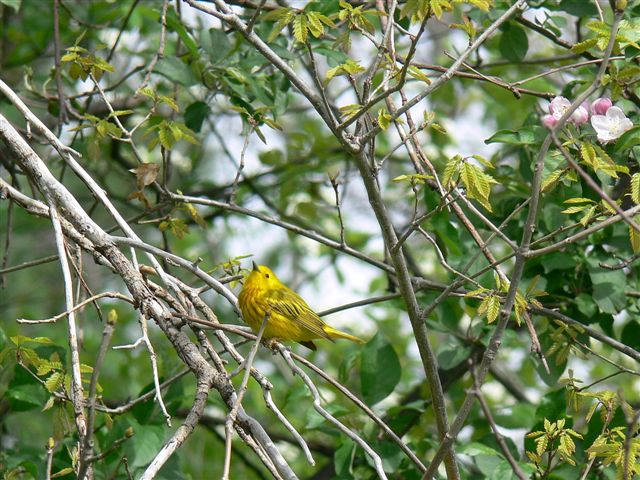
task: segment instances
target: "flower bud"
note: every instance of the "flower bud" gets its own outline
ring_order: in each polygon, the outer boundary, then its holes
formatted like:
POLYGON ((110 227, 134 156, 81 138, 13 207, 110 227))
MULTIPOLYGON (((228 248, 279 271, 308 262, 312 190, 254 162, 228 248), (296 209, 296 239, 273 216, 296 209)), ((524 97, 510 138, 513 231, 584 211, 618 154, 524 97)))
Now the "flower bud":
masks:
POLYGON ((601 97, 592 102, 591 107, 591 113, 598 115, 605 115, 608 109, 612 106, 612 102, 610 98, 605 97, 601 97))
POLYGON ((554 116, 549 114, 542 117, 542 125, 547 128, 549 129, 553 128, 556 124, 557 120, 554 116))
POLYGON ((589 114, 586 108, 580 106, 573 112, 569 120, 576 125, 580 125, 586 123, 589 119, 589 114))

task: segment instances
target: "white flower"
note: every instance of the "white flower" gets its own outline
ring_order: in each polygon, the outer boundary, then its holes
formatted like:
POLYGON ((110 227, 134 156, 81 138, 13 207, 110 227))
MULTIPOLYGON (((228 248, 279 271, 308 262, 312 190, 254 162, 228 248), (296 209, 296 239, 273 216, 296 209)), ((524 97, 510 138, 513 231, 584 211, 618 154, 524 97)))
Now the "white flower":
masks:
POLYGON ((549 109, 549 113, 555 117, 558 121, 562 116, 571 105, 571 102, 566 98, 561 96, 557 96, 550 102, 549 109))
POLYGON ((613 106, 608 109, 605 115, 593 115, 591 118, 591 123, 597 134, 597 139, 602 143, 607 143, 616 140, 624 133, 633 127, 631 120, 627 118, 622 110, 618 107, 613 106))
MULTIPOLYGON (((556 96, 550 103, 548 108, 549 110, 549 114, 556 120, 553 123, 548 117, 545 122, 543 118, 543 123, 547 128, 551 128, 564 114, 571 106, 571 102, 566 98, 561 96, 556 96)), ((567 121, 576 125, 580 125, 587 122, 589 118, 589 114, 588 110, 585 106, 586 104, 576 108, 567 121)))

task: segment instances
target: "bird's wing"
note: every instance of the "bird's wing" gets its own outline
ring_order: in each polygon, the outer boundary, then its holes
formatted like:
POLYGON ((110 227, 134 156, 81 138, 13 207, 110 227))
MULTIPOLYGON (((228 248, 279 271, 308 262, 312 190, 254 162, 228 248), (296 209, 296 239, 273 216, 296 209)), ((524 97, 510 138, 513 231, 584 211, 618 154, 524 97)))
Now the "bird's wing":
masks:
POLYGON ((266 297, 271 308, 275 312, 297 323, 314 334, 321 338, 326 338, 333 341, 323 328, 325 324, 320 318, 308 305, 303 298, 290 289, 274 289, 267 292, 266 297))

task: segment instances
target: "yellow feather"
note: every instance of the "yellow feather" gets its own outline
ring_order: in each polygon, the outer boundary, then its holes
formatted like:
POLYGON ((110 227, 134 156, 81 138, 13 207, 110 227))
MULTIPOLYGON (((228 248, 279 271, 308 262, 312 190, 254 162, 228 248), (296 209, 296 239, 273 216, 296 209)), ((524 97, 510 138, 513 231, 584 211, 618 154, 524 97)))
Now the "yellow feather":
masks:
POLYGON ((263 336, 266 339, 276 339, 296 341, 315 351, 315 346, 311 340, 322 338, 330 340, 339 339, 345 339, 359 343, 365 343, 362 339, 336 329, 326 324, 298 294, 282 283, 270 269, 263 265, 259 266, 254 263, 254 268, 246 278, 243 288, 238 297, 239 304, 245 321, 254 331, 258 331, 268 310, 270 314, 263 336))

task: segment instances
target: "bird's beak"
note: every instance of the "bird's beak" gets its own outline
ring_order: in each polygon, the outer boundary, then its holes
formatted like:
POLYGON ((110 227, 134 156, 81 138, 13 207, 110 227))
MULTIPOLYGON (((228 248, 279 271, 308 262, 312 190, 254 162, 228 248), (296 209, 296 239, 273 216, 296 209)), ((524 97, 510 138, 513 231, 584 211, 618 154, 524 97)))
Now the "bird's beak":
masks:
POLYGON ((256 261, 252 261, 253 269, 253 271, 259 271, 259 267, 258 266, 255 262, 256 261))

